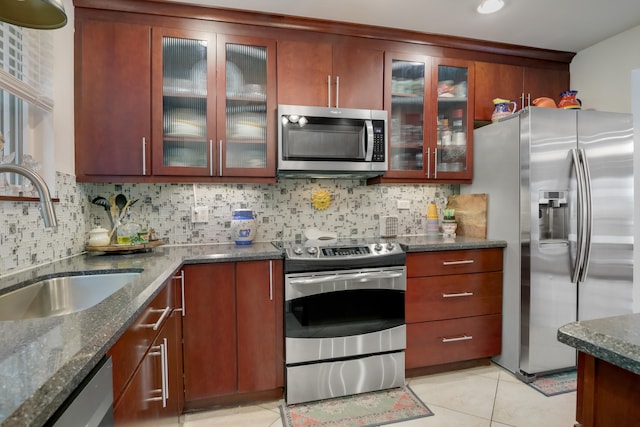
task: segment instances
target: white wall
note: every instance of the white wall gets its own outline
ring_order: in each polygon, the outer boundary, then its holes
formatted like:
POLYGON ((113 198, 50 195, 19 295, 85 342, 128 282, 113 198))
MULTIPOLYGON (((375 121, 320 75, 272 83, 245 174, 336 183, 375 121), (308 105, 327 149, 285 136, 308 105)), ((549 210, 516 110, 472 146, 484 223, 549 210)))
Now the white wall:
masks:
POLYGON ((640 25, 617 35, 577 53, 570 66, 571 80, 571 89, 578 90, 578 97, 583 101, 583 108, 587 109, 591 108, 604 111, 632 113, 631 91, 631 71, 640 67, 640 50, 637 46, 640 42, 640 25))
POLYGON ((68 23, 63 28, 54 30, 54 101, 55 105, 53 118, 55 149, 55 170, 66 174, 75 175, 74 156, 74 9, 72 0, 63 0, 63 4, 68 17, 68 23))

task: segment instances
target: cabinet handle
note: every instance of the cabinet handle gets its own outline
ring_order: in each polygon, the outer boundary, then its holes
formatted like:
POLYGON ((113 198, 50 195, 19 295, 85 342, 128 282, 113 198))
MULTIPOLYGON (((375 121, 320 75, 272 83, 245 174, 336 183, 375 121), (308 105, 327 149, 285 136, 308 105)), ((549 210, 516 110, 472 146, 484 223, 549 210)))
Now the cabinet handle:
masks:
POLYGON ((467 336, 466 334, 461 337, 447 338, 442 338, 442 343, 455 342, 462 341, 471 340, 474 338, 471 336, 467 336))
POLYGON ((181 270, 180 275, 176 276, 174 276, 174 279, 180 279, 181 293, 181 307, 179 308, 179 312, 180 310, 184 318, 186 312, 185 305, 185 296, 184 275, 184 270, 181 270))
POLYGON ((328 75, 328 108, 331 108, 331 75, 328 75))
POLYGON ((438 149, 437 146, 434 150, 434 179, 437 179, 437 173, 438 169, 437 156, 438 149))
POLYGON ((449 298, 464 297, 471 296, 475 295, 471 292, 461 292, 463 293, 444 294, 442 294, 442 297, 445 298, 449 298))
POLYGON ((210 148, 209 146, 210 164, 210 176, 213 176, 213 160, 214 162, 213 153, 213 142, 211 138, 209 142, 210 148))
POLYGON ((221 138, 219 141, 219 171, 218 175, 221 176, 222 176, 223 167, 223 163, 222 150, 223 141, 221 138))
POLYGON ((167 405, 168 395, 168 374, 167 351, 166 347, 167 345, 167 339, 163 337, 163 343, 157 346, 152 346, 149 353, 149 356, 160 356, 161 360, 161 388, 152 390, 152 393, 156 393, 160 392, 161 396, 146 399, 146 401, 162 401, 162 406, 164 409, 167 405))
POLYGON ((427 157, 426 155, 427 163, 427 172, 426 177, 429 178, 430 178, 430 164, 431 166, 430 157, 430 148, 431 147, 427 148, 427 157))
MULTIPOLYGON (((160 388, 156 389, 150 390, 149 394, 154 394, 158 393, 161 395, 157 397, 150 397, 144 400, 147 402, 151 402, 162 401, 164 400, 164 381, 163 381, 160 388)), ((148 357, 155 356, 159 356, 162 358, 163 351, 161 345, 157 346, 152 346, 147 356, 148 357)))
POLYGON ((273 262, 271 259, 269 262, 269 275, 270 279, 269 288, 269 297, 270 301, 273 301, 273 262))
POLYGON ((339 108, 339 89, 340 83, 339 76, 336 76, 336 108, 339 108))
POLYGON ((162 314, 155 324, 150 324, 142 325, 143 327, 152 328, 154 331, 159 329, 159 328, 162 323, 170 313, 171 312, 171 308, 172 307, 168 306, 163 310, 159 309, 152 309, 151 312, 155 312, 162 311, 162 314))
POLYGON ((454 265, 469 264, 473 264, 474 262, 474 260, 460 260, 458 261, 443 261, 442 264, 444 266, 454 265))
POLYGON ((164 398, 163 403, 163 407, 166 407, 167 402, 169 398, 168 367, 168 343, 167 338, 163 338, 163 344, 161 344, 161 353, 162 351, 161 358, 162 370, 163 392, 163 396, 164 398))
POLYGON ((142 137, 142 174, 144 175, 148 174, 146 172, 146 138, 144 137, 142 137))

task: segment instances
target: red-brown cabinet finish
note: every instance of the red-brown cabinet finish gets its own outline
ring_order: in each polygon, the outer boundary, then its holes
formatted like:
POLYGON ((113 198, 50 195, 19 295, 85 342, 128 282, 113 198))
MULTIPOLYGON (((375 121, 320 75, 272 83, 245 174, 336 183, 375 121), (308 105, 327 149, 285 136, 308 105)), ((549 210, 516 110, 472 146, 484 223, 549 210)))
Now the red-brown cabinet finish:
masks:
POLYGON ((550 97, 557 103, 559 101, 561 92, 569 89, 569 73, 568 64, 555 64, 546 68, 542 67, 524 66, 507 64, 483 62, 475 62, 475 120, 482 121, 490 121, 494 107, 492 99, 499 98, 516 101, 519 110, 528 106, 532 106, 535 99, 541 97, 550 97))
POLYGON ((277 65, 278 71, 278 104, 303 105, 328 107, 374 109, 379 110, 383 108, 383 83, 384 55, 383 51, 355 44, 335 44, 294 40, 279 40, 277 65))
POLYGON ((638 404, 640 397, 640 375, 634 373, 583 352, 578 352, 577 396, 576 427, 625 426, 635 426, 640 425, 640 408, 638 404))
POLYGON ((76 174, 78 181, 92 181, 94 176, 142 176, 151 174, 150 150, 151 138, 150 108, 151 104, 151 36, 151 26, 144 25, 83 19, 76 16, 75 47, 75 115, 76 121, 75 138, 76 174))
POLYGON ((191 264, 184 266, 185 280, 183 329, 185 408, 192 402, 220 395, 234 393, 236 388, 237 363, 236 338, 235 268, 233 263, 191 264))
POLYGON ((113 361, 114 405, 114 415, 115 425, 120 426, 145 423, 156 425, 177 425, 182 411, 183 392, 182 381, 182 341, 181 312, 176 310, 176 285, 173 279, 165 284, 163 289, 109 351, 113 361))
POLYGON ((284 340, 283 331, 283 294, 282 279, 282 262, 248 261, 236 264, 237 319, 238 349, 238 392, 245 392, 272 389, 283 386, 283 368, 284 364, 283 351, 284 340))
POLYGON ((184 346, 185 408, 189 410, 242 401, 247 396, 258 399, 261 393, 271 393, 269 397, 281 397, 284 380, 283 289, 282 260, 261 260, 230 263, 194 264, 185 266, 185 296, 183 326, 184 346))
POLYGON ((486 358, 499 354, 501 350, 502 310, 502 248, 440 251, 407 254, 407 289, 405 301, 407 330, 406 370, 486 358))

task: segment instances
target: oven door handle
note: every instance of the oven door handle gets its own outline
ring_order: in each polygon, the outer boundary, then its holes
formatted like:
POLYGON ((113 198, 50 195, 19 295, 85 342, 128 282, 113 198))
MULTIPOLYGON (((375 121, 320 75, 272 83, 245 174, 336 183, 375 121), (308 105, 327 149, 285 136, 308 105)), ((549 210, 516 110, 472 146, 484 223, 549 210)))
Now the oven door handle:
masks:
POLYGON ((308 278, 294 279, 290 279, 288 283, 292 285, 302 285, 317 284, 335 281, 337 280, 341 281, 348 280, 357 280, 364 281, 374 279, 390 279, 403 277, 404 273, 402 272, 389 272, 381 271, 379 272, 367 272, 355 273, 337 274, 329 276, 315 276, 308 278))

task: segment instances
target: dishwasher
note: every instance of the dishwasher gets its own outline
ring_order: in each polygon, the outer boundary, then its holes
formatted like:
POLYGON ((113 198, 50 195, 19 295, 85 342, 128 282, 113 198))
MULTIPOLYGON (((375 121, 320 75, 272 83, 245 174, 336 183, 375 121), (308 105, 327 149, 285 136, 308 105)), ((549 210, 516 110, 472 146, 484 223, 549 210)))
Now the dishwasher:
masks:
POLYGON ((83 426, 90 427, 114 427, 113 404, 112 361, 110 357, 104 357, 62 406, 46 424, 46 426, 55 427, 83 426))

